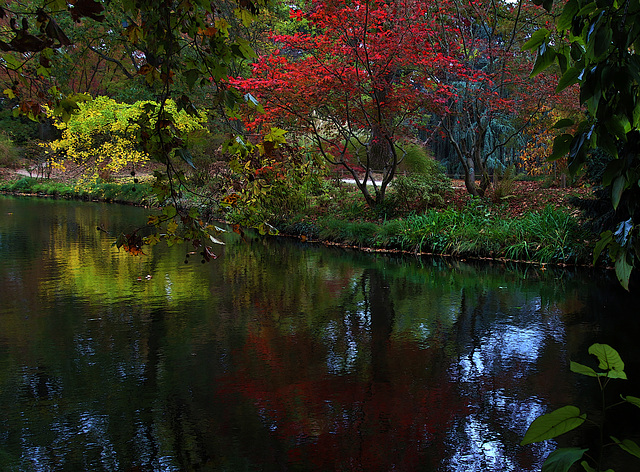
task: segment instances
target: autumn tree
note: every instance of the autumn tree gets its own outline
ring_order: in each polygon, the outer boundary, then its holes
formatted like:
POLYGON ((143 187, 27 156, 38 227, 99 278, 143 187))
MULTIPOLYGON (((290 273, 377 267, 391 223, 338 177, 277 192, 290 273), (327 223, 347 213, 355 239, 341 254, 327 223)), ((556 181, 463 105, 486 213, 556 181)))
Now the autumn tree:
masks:
POLYGON ((523 0, 515 3, 453 0, 449 15, 439 18, 441 35, 451 38, 446 42, 456 46, 445 52, 463 67, 449 69, 441 78, 454 92, 444 112, 438 116, 439 126, 464 172, 465 184, 469 194, 483 196, 491 184, 490 175, 492 167, 504 165, 504 159, 499 158, 507 146, 512 145, 515 138, 524 138, 524 132, 542 118, 544 105, 549 106, 549 101, 554 100, 554 81, 547 76, 529 77, 534 57, 520 52, 521 46, 532 31, 532 26, 543 21, 523 0))
MULTIPOLYGON (((84 169, 79 183, 93 182, 100 176, 115 174, 127 168, 135 175, 135 169, 148 161, 150 157, 142 149, 139 138, 141 122, 155 118, 159 104, 152 101, 140 101, 133 104, 125 104, 103 96, 92 99, 87 94, 86 101, 78 102, 79 110, 66 119, 55 118, 55 124, 61 132, 61 137, 48 145, 53 154, 50 164, 63 168, 67 160, 84 169)), ((179 112, 173 101, 166 101, 166 112, 171 114, 180 132, 186 136, 203 129, 206 116, 190 116, 183 110, 179 112)))
POLYGON ((381 0, 348 2, 341 0, 332 0, 316 4, 308 11, 293 8, 291 15, 307 22, 305 30, 289 34, 272 34, 271 39, 279 48, 255 61, 251 78, 236 78, 230 82, 257 101, 265 113, 254 113, 246 119, 249 129, 256 133, 275 124, 296 134, 300 142, 312 141, 315 148, 330 163, 347 171, 356 182, 368 205, 375 206, 383 202, 386 190, 403 156, 398 141, 411 136, 413 125, 446 103, 450 95, 449 87, 437 80, 444 70, 460 67, 458 61, 442 53, 456 45, 444 45, 435 20, 441 12, 438 5, 408 0, 389 2, 381 0), (371 177, 374 171, 382 176, 379 183, 371 177))

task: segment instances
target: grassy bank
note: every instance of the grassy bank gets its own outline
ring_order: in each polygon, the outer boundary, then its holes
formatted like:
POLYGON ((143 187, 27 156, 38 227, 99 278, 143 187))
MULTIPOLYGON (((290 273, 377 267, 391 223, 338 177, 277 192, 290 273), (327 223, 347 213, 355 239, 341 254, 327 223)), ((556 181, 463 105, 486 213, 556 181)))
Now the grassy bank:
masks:
POLYGON ((333 241, 351 246, 378 249, 391 249, 414 253, 447 255, 464 258, 486 258, 516 260, 541 263, 568 264, 584 264, 590 261, 592 235, 582 228, 575 218, 565 211, 548 206, 540 211, 525 212, 520 218, 503 218, 487 209, 481 202, 474 202, 461 209, 428 210, 423 214, 415 214, 379 222, 369 221, 351 221, 325 215, 312 223, 302 220, 281 226, 281 232, 299 235, 311 240, 333 241))
MULTIPOLYGON (((578 212, 564 204, 555 190, 541 189, 538 196, 528 188, 520 196, 512 195, 510 199, 497 202, 487 199, 471 198, 462 190, 452 195, 437 208, 429 208, 418 211, 401 208, 390 194, 388 207, 375 211, 366 207, 355 187, 337 185, 325 185, 322 191, 308 194, 284 215, 276 215, 271 222, 283 234, 299 237, 309 241, 320 241, 373 250, 392 250, 413 253, 446 255, 462 258, 485 258, 515 260, 547 264, 590 264, 593 245, 598 238, 581 225, 578 212)), ((113 182, 100 182, 78 189, 73 182, 62 182, 24 177, 17 180, 0 182, 0 191, 4 192, 123 203, 149 206, 153 204, 150 198, 150 180, 135 181, 126 178, 113 182)), ((228 219, 242 221, 237 209, 226 215, 228 219)), ((563 189, 563 195, 572 191, 563 189)))
POLYGON ((117 182, 97 182, 93 184, 81 187, 77 187, 73 181, 67 182, 29 177, 25 177, 0 182, 0 192, 4 193, 52 197, 56 198, 77 199, 82 200, 112 202, 147 206, 153 203, 150 198, 151 192, 151 185, 150 181, 135 182, 131 179, 123 179, 117 182))

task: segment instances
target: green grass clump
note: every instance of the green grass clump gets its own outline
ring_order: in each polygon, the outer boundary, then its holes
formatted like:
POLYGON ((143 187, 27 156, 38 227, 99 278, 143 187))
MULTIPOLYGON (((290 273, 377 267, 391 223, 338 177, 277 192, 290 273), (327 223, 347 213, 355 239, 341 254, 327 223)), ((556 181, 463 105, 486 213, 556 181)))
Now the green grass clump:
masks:
POLYGON ((348 221, 329 216, 317 221, 320 228, 319 235, 320 239, 330 240, 349 245, 365 246, 370 247, 374 245, 375 240, 378 229, 377 223, 362 221, 348 221))
POLYGON ((461 256, 492 257, 533 261, 543 263, 573 263, 585 260, 589 254, 582 241, 586 236, 575 220, 567 212, 548 207, 540 212, 530 212, 517 219, 503 219, 467 208, 461 211, 449 210, 442 212, 432 211, 418 218, 407 219, 408 225, 405 232, 404 246, 423 252, 444 253, 461 256))

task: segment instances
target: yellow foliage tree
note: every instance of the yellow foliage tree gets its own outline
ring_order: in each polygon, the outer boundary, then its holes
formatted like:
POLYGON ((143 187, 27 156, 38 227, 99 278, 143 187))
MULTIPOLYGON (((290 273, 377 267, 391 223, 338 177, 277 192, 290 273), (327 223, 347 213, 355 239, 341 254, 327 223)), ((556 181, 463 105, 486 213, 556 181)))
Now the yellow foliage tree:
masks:
MULTIPOLYGON (((147 126, 155 126, 160 109, 157 103, 150 101, 139 101, 133 104, 120 103, 108 97, 100 96, 93 99, 87 96, 87 100, 78 102, 77 108, 67 121, 55 120, 55 126, 63 132, 61 138, 48 144, 52 153, 51 164, 59 168, 65 169, 65 162, 70 162, 83 168, 80 185, 94 182, 100 177, 106 177, 128 168, 135 169, 149 160, 149 156, 141 146, 141 124, 144 120, 147 126)), ((163 116, 170 114, 177 132, 184 135, 203 129, 206 120, 205 116, 195 117, 183 111, 178 111, 174 102, 168 100, 162 110, 163 116)))

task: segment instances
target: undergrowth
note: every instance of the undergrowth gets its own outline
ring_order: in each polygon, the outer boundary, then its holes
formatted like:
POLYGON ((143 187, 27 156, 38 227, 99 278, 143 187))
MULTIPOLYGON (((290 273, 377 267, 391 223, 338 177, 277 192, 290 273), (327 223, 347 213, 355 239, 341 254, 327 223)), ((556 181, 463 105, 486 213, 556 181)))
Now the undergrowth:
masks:
POLYGON ((29 177, 25 177, 18 180, 12 181, 0 182, 0 192, 51 196, 58 198, 72 198, 88 200, 96 200, 138 204, 150 204, 151 186, 149 182, 99 182, 85 186, 79 187, 72 183, 60 182, 52 180, 29 177))

